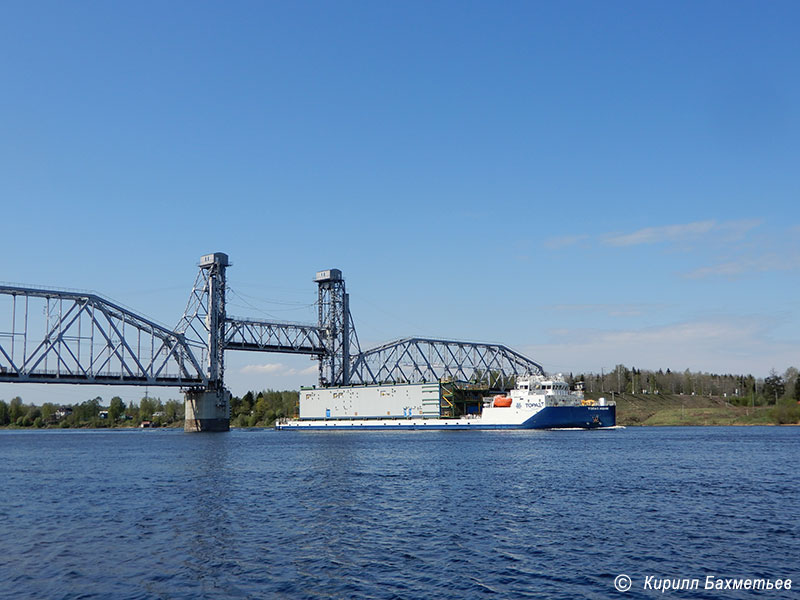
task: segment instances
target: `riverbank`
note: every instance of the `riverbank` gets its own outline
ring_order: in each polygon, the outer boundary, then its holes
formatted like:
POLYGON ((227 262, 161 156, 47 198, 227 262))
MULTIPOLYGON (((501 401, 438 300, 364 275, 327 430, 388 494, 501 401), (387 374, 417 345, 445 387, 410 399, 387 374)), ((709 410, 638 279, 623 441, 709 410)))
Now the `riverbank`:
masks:
MULTIPOLYGON (((660 394, 656 395, 621 394, 613 397, 617 405, 617 424, 627 426, 716 426, 781 425, 800 425, 800 406, 786 403, 766 406, 739 406, 732 404, 725 397, 660 394)), ((95 420, 71 425, 66 428, 77 429, 95 429, 99 428, 118 429, 140 428, 140 424, 136 421, 120 422, 111 425, 102 421, 95 420)), ((154 424, 150 427, 183 428, 183 419, 168 423, 154 424)), ((241 425, 238 420, 231 419, 231 429, 249 429, 250 425, 241 425)), ((28 426, 6 425, 0 429, 38 429, 35 425, 28 426)), ((64 423, 44 425, 43 429, 56 429, 65 428, 64 423)), ((257 422, 256 427, 271 427, 273 422, 257 422)), ((587 398, 597 399, 600 395, 587 393, 587 398)), ((608 400, 612 399, 610 395, 606 395, 608 400)))
MULTIPOLYGON (((24 426, 12 424, 0 426, 0 430, 35 430, 39 429, 44 430, 70 429, 105 430, 114 430, 137 429, 143 428, 140 423, 117 423, 112 425, 92 421, 90 422, 82 422, 78 424, 64 425, 58 423, 39 426, 34 425, 24 426)), ((176 421, 175 422, 145 426, 144 429, 176 429, 184 427, 184 420, 176 421)))
MULTIPOLYGON (((677 394, 623 394, 613 396, 617 406, 617 424, 625 426, 690 426, 773 425, 800 424, 800 407, 787 404, 764 406, 739 406, 732 404, 726 397, 681 395, 677 394)), ((597 398, 600 394, 587 394, 587 397, 597 398)), ((611 401, 611 395, 605 395, 607 399, 611 401)))

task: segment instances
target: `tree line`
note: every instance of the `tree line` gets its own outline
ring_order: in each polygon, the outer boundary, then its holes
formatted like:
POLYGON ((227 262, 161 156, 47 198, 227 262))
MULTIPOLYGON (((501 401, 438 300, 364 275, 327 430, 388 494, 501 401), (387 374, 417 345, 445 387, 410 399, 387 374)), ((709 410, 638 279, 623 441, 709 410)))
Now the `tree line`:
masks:
POLYGON ((17 396, 8 403, 0 399, 0 426, 9 426, 42 428, 46 427, 75 428, 83 427, 96 428, 106 428, 128 426, 138 426, 144 421, 150 421, 153 426, 170 426, 184 420, 184 401, 170 400, 162 402, 160 398, 144 397, 137 403, 131 401, 128 405, 118 396, 113 397, 107 407, 103 403, 103 399, 99 396, 80 403, 68 405, 59 405, 49 402, 39 405, 23 403, 21 397, 17 396))
POLYGON ((757 378, 751 375, 721 374, 686 370, 682 372, 658 369, 658 371, 630 368, 620 364, 608 372, 594 373, 570 374, 569 379, 570 383, 583 382, 584 389, 589 393, 646 394, 674 394, 715 396, 727 398, 731 404, 761 406, 800 402, 800 387, 798 380, 798 368, 790 367, 781 375, 774 368, 766 378, 757 378))
POLYGON ((277 419, 288 417, 294 417, 298 415, 299 392, 290 390, 278 391, 270 389, 256 393, 250 390, 241 397, 232 397, 230 403, 230 422, 233 427, 249 427, 272 426, 277 419))
MULTIPOLYGON (((178 426, 184 421, 184 400, 168 400, 164 403, 160 398, 144 397, 139 401, 126 404, 119 396, 114 396, 106 406, 100 396, 76 404, 60 405, 49 402, 39 405, 24 403, 18 395, 9 402, 0 399, 0 426, 8 426, 38 428, 95 428, 136 427, 146 420, 153 426, 178 426)), ((281 391, 267 390, 259 392, 249 391, 241 397, 232 396, 230 404, 232 426, 245 427, 272 426, 277 418, 297 416, 299 393, 295 391, 281 391)))

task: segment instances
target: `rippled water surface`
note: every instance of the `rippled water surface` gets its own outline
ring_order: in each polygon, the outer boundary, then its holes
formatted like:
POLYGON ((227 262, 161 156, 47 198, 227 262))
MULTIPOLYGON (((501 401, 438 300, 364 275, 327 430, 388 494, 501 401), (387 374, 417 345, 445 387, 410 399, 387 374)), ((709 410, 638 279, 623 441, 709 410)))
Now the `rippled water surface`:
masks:
MULTIPOLYGON (((189 434, 168 430, 0 432, 0 598, 562 598, 657 597, 659 592, 642 590, 644 577, 742 577, 793 578, 793 591, 762 593, 763 597, 800 597, 800 517, 800 428, 638 428, 615 431, 563 432, 315 432, 235 431, 225 434, 189 434), (635 586, 624 596, 613 588, 614 577, 622 572, 632 576, 635 586)), ((674 592, 679 597, 735 598, 733 592, 706 592, 674 592)))

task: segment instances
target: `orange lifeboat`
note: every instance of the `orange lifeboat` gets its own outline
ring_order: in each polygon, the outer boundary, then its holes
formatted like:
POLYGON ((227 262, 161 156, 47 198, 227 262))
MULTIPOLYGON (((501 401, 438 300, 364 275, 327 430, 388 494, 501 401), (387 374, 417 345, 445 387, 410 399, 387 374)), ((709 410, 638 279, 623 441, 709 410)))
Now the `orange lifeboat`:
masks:
POLYGON ((493 407, 510 407, 512 403, 512 398, 501 395, 498 395, 494 397, 493 407))

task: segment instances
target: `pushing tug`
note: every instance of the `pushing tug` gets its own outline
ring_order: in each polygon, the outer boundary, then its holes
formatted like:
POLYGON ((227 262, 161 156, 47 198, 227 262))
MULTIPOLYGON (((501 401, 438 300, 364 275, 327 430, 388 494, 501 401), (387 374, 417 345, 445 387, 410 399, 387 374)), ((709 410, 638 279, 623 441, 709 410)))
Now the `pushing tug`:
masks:
POLYGON ((582 389, 572 390, 560 374, 555 376, 534 375, 520 376, 509 393, 458 402, 454 399, 453 388, 445 382, 320 388, 303 388, 300 392, 299 419, 282 419, 275 424, 276 429, 322 430, 329 429, 436 429, 458 430, 475 429, 596 429, 616 427, 615 405, 601 398, 597 401, 585 399, 582 389))

